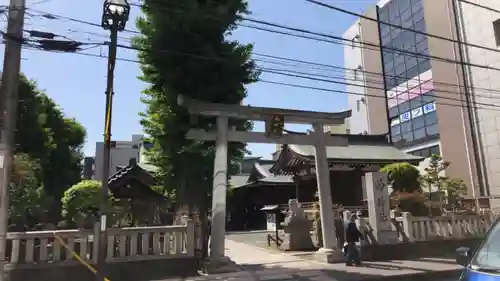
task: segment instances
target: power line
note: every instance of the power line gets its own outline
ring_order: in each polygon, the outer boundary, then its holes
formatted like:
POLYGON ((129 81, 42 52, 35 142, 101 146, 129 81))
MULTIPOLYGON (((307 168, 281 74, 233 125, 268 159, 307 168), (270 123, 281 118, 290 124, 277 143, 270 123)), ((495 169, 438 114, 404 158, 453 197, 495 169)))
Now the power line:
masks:
MULTIPOLYGON (((282 72, 268 69, 264 68, 260 68, 261 72, 269 73, 286 76, 298 78, 311 80, 315 81, 331 83, 351 86, 355 86, 362 87, 366 89, 385 90, 383 87, 377 87, 364 85, 360 85, 346 82, 336 81, 328 79, 311 77, 306 76, 302 75, 282 72)), ((443 99, 447 100, 463 102, 462 100, 454 98, 448 97, 443 97, 439 96, 438 99, 443 99)), ((475 102, 476 105, 490 106, 498 106, 492 104, 475 102)), ((444 93, 441 91, 436 90, 428 92, 439 93, 444 93)), ((458 94, 455 92, 449 92, 447 93, 458 94)), ((425 92, 422 96, 428 96, 425 92)), ((500 97, 496 98, 500 100, 500 97)))
MULTIPOLYGON (((298 78, 307 79, 315 81, 331 83, 343 85, 350 86, 362 87, 366 89, 371 89, 384 91, 385 89, 383 87, 379 87, 363 85, 352 83, 327 79, 324 78, 332 78, 330 77, 319 78, 315 77, 307 76, 312 74, 302 73, 293 73, 294 71, 284 70, 282 71, 259 67, 262 72, 275 74, 298 78), (290 71, 291 73, 285 73, 290 71)), ((464 93, 434 89, 434 90, 428 92, 439 93, 448 93, 456 95, 461 95, 466 93, 464 93)), ((462 102, 462 100, 454 98, 448 97, 438 97, 438 98, 447 100, 456 101, 462 102)), ((492 104, 486 103, 482 103, 476 102, 477 105, 492 106, 492 104)), ((500 100, 500 97, 490 97, 488 98, 500 100)), ((426 96, 428 94, 422 94, 422 96, 426 96)))
POLYGON ((416 30, 411 28, 407 28, 402 26, 387 22, 378 20, 361 14, 344 9, 318 1, 314 0, 305 0, 305 1, 324 7, 354 16, 364 19, 379 23, 387 26, 396 28, 407 31, 437 39, 444 40, 450 42, 464 45, 481 49, 500 53, 500 50, 493 48, 485 46, 474 44, 463 42, 450 38, 416 30))
MULTIPOLYGON (((393 53, 397 53, 404 54, 419 58, 423 58, 432 59, 452 64, 461 65, 467 65, 467 66, 480 68, 492 70, 500 71, 500 68, 492 67, 487 65, 483 65, 467 62, 462 62, 455 60, 432 55, 428 54, 418 53, 396 48, 384 46, 377 44, 359 41, 354 44, 357 45, 365 46, 361 48, 370 49, 367 47, 377 48, 372 50, 380 50, 381 47, 385 51, 390 51, 393 53)), ((265 25, 286 29, 293 30, 299 32, 309 33, 314 35, 323 36, 343 41, 349 44, 353 44, 352 40, 336 36, 313 32, 298 28, 290 27, 279 24, 272 23, 260 20, 252 20, 251 21, 265 25)))
MULTIPOLYGON (((447 58, 445 58, 428 54, 418 53, 396 48, 384 46, 377 44, 365 42, 358 42, 356 44, 365 45, 361 48, 370 49, 367 47, 371 47, 378 51, 382 47, 385 51, 389 51, 393 53, 400 53, 410 55, 414 57, 426 58, 433 59, 449 63, 460 65, 467 65, 467 66, 500 71, 500 68, 493 67, 485 65, 476 64, 468 62, 463 62, 447 58)), ((250 18, 249 17, 239 16, 239 19, 264 25, 312 35, 333 39, 352 44, 352 40, 341 37, 309 30, 295 27, 288 26, 267 21, 250 18)), ((438 36, 418 31, 411 29, 407 29, 399 25, 387 24, 396 28, 403 29, 413 32, 431 37, 438 36)), ((341 10, 354 15, 358 15, 361 17, 366 17, 366 16, 341 9, 341 10)), ((142 8, 144 5, 134 3, 130 5, 142 8)), ((218 19, 212 15, 203 14, 204 17, 218 19)), ((160 1, 150 0, 150 2, 161 4, 166 4, 160 1)), ((277 32, 274 30, 266 30, 266 31, 283 34, 281 32, 277 32)), ((446 37, 441 37, 442 40, 454 40, 446 37)), ((476 47, 481 48, 488 48, 484 46, 474 45, 476 47)), ((500 50, 489 48, 490 49, 500 53, 500 50)), ((367 18, 376 22, 378 20, 367 17, 367 18)), ((453 41, 457 43, 464 43, 457 40, 453 41)), ((159 9, 163 11, 169 11, 166 9, 159 9)), ((338 44, 338 42, 329 42, 334 44, 338 44)), ((264 30, 264 28, 259 28, 260 30, 264 30)), ((318 41, 320 40, 312 39, 318 41)))
MULTIPOLYGON (((405 53, 406 54, 410 53, 411 56, 418 57, 430 58, 446 62, 460 65, 464 64, 469 66, 500 71, 500 69, 483 65, 462 62, 445 58, 416 53, 398 49, 388 48, 393 50, 393 52, 405 53)), ((253 28, 278 34, 287 35, 329 43, 347 45, 347 43, 335 42, 337 41, 324 40, 320 38, 304 36, 300 35, 283 32, 265 28, 247 25, 243 25, 243 27, 253 28)), ((59 15, 48 13, 49 14, 54 17, 77 22, 99 27, 101 25, 93 23, 59 15)), ((311 32, 306 30, 265 22, 258 20, 262 24, 266 24, 296 31, 303 32, 311 32)), ((358 42, 358 44, 370 45, 372 47, 360 46, 361 48, 378 51, 380 48, 389 49, 378 44, 364 43, 358 42)), ((352 44, 351 40, 326 34, 312 32, 313 34, 320 36, 326 36, 352 44)), ((384 76, 394 78, 400 78, 410 80, 413 78, 405 76, 387 75, 380 73, 375 73, 373 72, 369 74, 384 76)), ((468 87, 443 82, 435 81, 434 83, 439 84, 466 88, 468 87)), ((130 32, 136 34, 143 34, 137 31, 125 30, 126 32, 130 32)), ((483 89, 481 90, 494 91, 498 91, 493 89, 483 89)), ((133 6, 141 7, 141 5, 133 4, 133 6)), ((42 11, 34 10, 40 13, 46 13, 42 11)), ((211 15, 202 15, 205 17, 209 17, 211 15)), ((246 21, 250 19, 242 19, 246 21)), ((368 73, 367 71, 361 70, 362 71, 368 73)))
MULTIPOLYGON (((253 52, 253 55, 276 59, 293 62, 318 66, 325 67, 321 69, 313 68, 313 69, 325 71, 334 71, 359 72, 369 75, 384 76, 392 78, 404 79, 410 81, 420 82, 418 78, 410 78, 406 76, 390 75, 389 74, 385 75, 381 73, 373 72, 368 71, 360 69, 351 69, 339 66, 323 64, 319 63, 283 57, 264 54, 253 52)), ((500 90, 476 87, 469 87, 457 84, 447 83, 445 82, 433 81, 433 84, 450 86, 467 89, 467 88, 472 89, 500 93, 500 90)), ((280 65, 286 65, 285 63, 254 58, 252 58, 256 61, 280 65)), ((369 82, 383 84, 383 81, 366 80, 369 82)), ((299 65, 295 64, 290 66, 300 67, 304 67, 303 65, 299 65)), ((440 90, 442 92, 454 93, 450 91, 440 90)), ((99 34, 95 34, 99 36, 104 36, 99 34)), ((123 40, 132 40, 127 38, 123 40)), ((344 79, 351 80, 348 78, 342 78, 344 79)), ((261 29, 256 27, 254 28, 261 29)))
MULTIPOLYGON (((358 71, 365 74, 370 75, 385 76, 381 73, 371 72, 363 70, 350 69, 343 67, 305 61, 282 57, 263 54, 253 52, 253 55, 283 60, 288 61, 327 67, 328 69, 323 68, 321 69, 316 68, 317 70, 328 71, 335 71, 356 72, 358 71)), ((297 74, 301 74, 312 75, 327 78, 341 79, 353 81, 358 81, 358 80, 345 77, 334 77, 318 74, 314 74, 301 72, 297 72, 292 70, 279 69, 282 71, 296 72, 297 74)), ((455 84, 433 81, 433 84, 439 84, 461 88, 473 88, 455 84)), ((418 78, 410 78, 401 76, 391 75, 384 75, 387 77, 400 78, 405 79, 408 81, 415 81, 420 82, 418 78)), ((252 59, 262 62, 267 63, 282 65, 287 65, 281 62, 272 61, 255 58, 252 59)), ((481 88, 475 88, 474 89, 500 93, 500 90, 481 88)), ((460 94, 459 92, 455 92, 446 90, 437 89, 436 91, 444 93, 460 94)), ((364 81, 383 85, 383 81, 368 80, 364 81)), ((84 33, 106 37, 108 36, 89 32, 82 32, 84 33)), ((291 66, 302 67, 296 64, 291 66)), ((122 40, 130 40, 132 39, 126 38, 122 40)))
MULTIPOLYGON (((464 94, 464 93, 439 89, 434 89, 434 92, 447 93, 455 94, 460 95, 464 94)), ((339 81, 334 81, 330 80, 327 82, 348 85, 361 87, 357 84, 348 83, 339 81)), ((326 80, 321 78, 309 77, 312 76, 316 76, 318 75, 307 74, 305 74, 310 76, 308 77, 299 77, 295 73, 296 77, 298 78, 309 79, 315 80, 313 79, 317 79, 326 80)), ((183 54, 177 53, 177 55, 184 55, 192 57, 199 58, 207 59, 207 57, 199 56, 201 55, 187 54, 183 54)), ((447 97, 441 97, 439 98, 462 102, 464 101, 458 99, 447 97)), ((123 45, 119 45, 119 47, 130 49, 138 50, 140 50, 136 48, 123 45)), ((384 90, 384 89, 376 87, 370 86, 364 86, 364 88, 368 88, 384 90)), ((498 97, 484 96, 493 99, 498 99, 498 97)), ((461 87, 458 85, 453 85, 452 83, 452 86, 461 87)), ((375 75, 382 75, 384 74, 378 73, 375 75)), ((222 58, 216 58, 217 60, 224 59, 222 58)), ((409 80, 411 80, 410 79, 406 77, 402 77, 409 80)), ((264 62, 271 63, 273 62, 266 61, 264 62)), ((489 104, 485 104, 483 105, 489 106, 489 104)), ((368 82, 375 82, 373 81, 365 81, 368 82)), ((478 94, 476 94, 476 96, 481 96, 478 94)), ((283 75, 285 74, 281 73, 279 74, 283 75)), ((170 53, 174 53, 172 52, 170 51, 170 53)), ((210 59, 214 59, 214 58, 210 58, 210 59)), ((275 73, 273 74, 277 74, 279 73, 275 73)), ((146 50, 141 50, 144 51, 146 50)))
MULTIPOLYGON (((339 41, 332 41, 319 38, 296 34, 292 34, 280 31, 247 25, 237 24, 243 27, 252 28, 260 30, 279 34, 292 36, 300 38, 309 39, 317 41, 343 45, 352 44, 351 40, 344 38, 327 34, 307 30, 268 22, 267 21, 257 20, 249 18, 241 17, 242 20, 248 21, 298 32, 320 36, 337 40, 339 41)), ((469 66, 500 71, 500 69, 484 65, 469 63, 465 63, 450 59, 426 54, 412 52, 400 49, 382 46, 377 44, 362 42, 357 43, 367 46, 360 46, 360 47, 373 50, 379 50, 380 47, 393 52, 407 54, 415 57, 428 58, 455 64, 464 64, 469 66)), ((72 21, 97 27, 101 26, 98 24, 82 20, 51 13, 46 12, 29 8, 30 10, 44 14, 49 16, 48 19, 52 19, 57 18, 72 21)), ((126 29, 126 32, 142 35, 140 32, 126 29)), ((132 6, 141 7, 143 5, 135 4, 131 4, 132 6)), ((205 17, 210 17, 210 15, 202 15, 205 17)), ((405 79, 409 79, 407 76, 405 79)))
MULTIPOLYGON (((54 15, 54 16, 62 18, 65 18, 69 20, 73 20, 79 22, 98 26, 99 25, 79 20, 65 17, 64 16, 54 15)), ((178 55, 186 55, 191 57, 200 58, 206 59, 207 57, 202 56, 193 54, 186 54, 176 53, 178 55)), ((146 51, 148 50, 143 50, 133 47, 131 47, 123 45, 119 45, 119 47, 123 48, 132 49, 140 51, 146 51)), ((349 83, 345 83, 337 81, 340 84, 344 84, 349 85, 349 83)), ((450 92, 452 93, 461 95, 461 93, 454 92, 450 92)), ((384 74, 378 73, 375 75, 382 75, 384 74)), ((212 59, 222 59, 220 58, 209 58, 212 59)), ((410 79, 407 77, 403 77, 401 78, 410 79)), ((175 54, 175 52, 170 51, 168 52, 173 53, 175 54)), ((452 85, 455 86, 459 87, 459 85, 452 85)), ((311 77, 309 78, 313 79, 315 78, 311 77)), ((461 102, 463 102, 460 100, 456 100, 461 102)), ((264 22, 262 21, 256 21, 259 22, 264 22)), ((137 32, 133 31, 135 32, 133 33, 139 33, 137 32)), ((440 97, 443 98, 447 98, 445 97, 440 97)), ((354 86, 358 86, 360 85, 356 85, 354 86)), ((440 90, 436 90, 436 92, 438 91, 440 90)), ((490 98, 492 97, 487 96, 490 98)))
MULTIPOLYGON (((328 80, 323 78, 330 78, 337 79, 350 80, 347 78, 333 77, 329 76, 300 72, 284 69, 272 69, 260 67, 259 68, 261 71, 278 75, 284 75, 292 77, 312 80, 332 83, 351 86, 355 86, 362 87, 359 84, 351 83, 335 80, 328 80), (289 73, 284 73, 283 71, 287 72, 289 73)), ((118 47, 140 51, 148 51, 155 52, 168 53, 178 55, 192 57, 190 58, 213 60, 224 60, 227 58, 219 57, 210 57, 192 54, 182 53, 165 50, 151 50, 129 46, 119 44, 118 47)), ((434 89, 434 92, 439 93, 448 93, 461 96, 465 93, 456 91, 452 91, 439 89, 434 89)), ((367 89, 386 90, 381 87, 368 86, 364 85, 363 87, 367 89)), ((448 97, 440 97, 440 98, 449 100, 462 102, 462 100, 456 98, 448 97)), ((383 84, 383 82, 379 81, 368 80, 364 82, 371 82, 377 84, 383 84)), ((500 99, 499 97, 484 96, 493 99, 500 99)), ((490 106, 492 105, 485 103, 480 104, 486 106, 490 106)), ((476 94, 477 97, 482 95, 476 94)))
MULTIPOLYGON (((254 55, 283 60, 288 61, 317 66, 321 66, 327 68, 332 68, 330 69, 317 69, 320 70, 330 70, 351 72, 355 73, 357 72, 362 73, 366 75, 379 76, 384 76, 394 78, 408 79, 408 83, 410 81, 420 82, 419 78, 409 78, 405 76, 391 75, 386 75, 382 73, 378 72, 374 72, 361 69, 355 69, 347 68, 339 66, 325 64, 314 62, 294 59, 271 55, 261 54, 257 53, 253 53, 254 55)), ((449 83, 436 81, 433 80, 433 83, 442 85, 463 88, 468 88, 477 90, 481 90, 495 92, 500 93, 500 90, 493 89, 489 88, 471 87, 466 87, 466 86, 449 83)), ((370 82, 377 83, 372 80, 367 80, 370 82)), ((377 82, 383 84, 382 80, 377 82)))
MULTIPOLYGON (((360 85, 356 84, 339 81, 335 81, 331 80, 325 81, 325 79, 312 77, 310 76, 318 76, 313 74, 307 73, 308 77, 301 76, 300 78, 298 74, 293 74, 288 73, 288 74, 297 78, 309 79, 313 80, 333 83, 345 85, 356 86, 360 87, 360 85)), ((182 53, 164 50, 159 50, 159 52, 166 52, 172 54, 193 57, 199 59, 222 60, 226 59, 222 57, 214 58, 216 57, 208 57, 199 55, 182 53)), ((463 95, 464 93, 439 89, 434 89, 434 92, 441 93, 449 93, 459 95, 463 95)), ((145 49, 140 49, 136 47, 127 46, 119 44, 118 47, 136 50, 137 51, 150 51, 145 49)), ((364 88, 369 89, 386 90, 383 88, 375 87, 371 86, 364 86, 364 88)), ((439 97, 445 99, 462 102, 462 100, 454 98, 448 97, 439 97)), ((484 96, 493 99, 500 99, 500 97, 484 96)), ((274 74, 283 75, 287 75, 282 72, 278 73, 274 71, 274 74)), ((381 84, 380 82, 370 81, 365 82, 372 82, 381 84)), ((482 105, 488 106, 490 105, 485 103, 482 105)), ((480 96, 478 93, 476 96, 480 96)))
MULTIPOLYGON (((281 82, 264 79, 259 79, 258 82, 262 82, 266 83, 299 88, 306 89, 328 92, 353 95, 367 97, 379 98, 385 100, 385 97, 371 94, 360 93, 341 90, 325 88, 303 85, 281 82)), ((458 107, 463 108, 467 108, 482 109, 487 110, 500 111, 500 105, 488 104, 478 104, 488 106, 487 108, 478 106, 477 107, 478 103, 474 102, 470 105, 468 104, 464 105, 458 104, 448 103, 437 101, 433 101, 438 105, 458 107)), ((107 59, 107 56, 88 53, 78 52, 77 52, 71 54, 75 54, 103 59, 107 59)), ((122 61, 134 63, 143 63, 140 61, 131 59, 117 58, 118 61, 122 61)), ((31 50, 45 51, 54 52, 54 51, 40 49, 35 46, 28 46, 32 48, 31 50)), ((285 75, 284 76, 294 77, 294 75, 285 75)), ((442 99, 444 97, 435 97, 438 99, 442 99)), ((365 86, 359 86, 365 89, 365 86)), ((461 100, 455 100, 461 102, 461 100)))
MULTIPOLYGON (((192 58, 198 59, 220 61, 222 61, 228 58, 220 57, 206 56, 202 55, 183 53, 174 51, 166 50, 152 50, 144 48, 138 47, 129 46, 118 44, 117 46, 121 48, 152 53, 165 53, 192 58)), ((336 81, 337 84, 349 85, 354 86, 362 87, 366 89, 373 88, 371 89, 386 90, 383 88, 373 87, 371 86, 354 84, 338 81, 336 81)), ((466 93, 451 91, 445 91, 438 89, 434 89, 434 92, 441 93, 450 93, 461 97, 466 93)), ((440 97, 439 98, 461 102, 465 102, 460 99, 449 97, 440 97)), ((496 99, 500 99, 500 97, 482 96, 487 98, 496 99)), ((330 83, 334 83, 334 81, 329 80, 330 83)), ((313 80, 316 79, 312 77, 309 79, 313 80)), ((476 94, 479 98, 482 95, 476 94)), ((489 106, 489 104, 484 103, 484 105, 489 106)))
MULTIPOLYGON (((497 68, 485 65, 481 65, 467 62, 462 62, 446 58, 419 53, 412 52, 396 48, 382 46, 378 44, 363 42, 357 42, 357 44, 365 45, 360 47, 367 49, 373 48, 370 50, 379 50, 381 47, 388 51, 410 55, 416 57, 433 59, 449 63, 461 65, 463 64, 468 66, 500 71, 500 68, 497 68)), ((307 30, 283 25, 260 20, 253 19, 246 17, 241 17, 242 20, 258 23, 264 25, 276 27, 289 30, 333 39, 345 42, 343 45, 352 44, 351 40, 337 36, 307 30)), ((100 27, 100 24, 90 22, 73 18, 46 12, 29 8, 30 10, 44 14, 48 16, 48 19, 58 18, 98 27, 100 27)), ((334 41, 330 41, 319 38, 303 36, 304 35, 289 34, 279 31, 246 25, 242 27, 255 28, 265 31, 302 38, 331 43, 338 44, 341 42, 334 41)), ((142 35, 139 31, 126 30, 126 32, 142 35)), ((131 4, 132 6, 143 7, 143 5, 137 4, 131 4)), ((426 32, 417 32, 425 35, 429 35, 426 32)), ((403 28, 402 26, 394 25, 399 28, 403 28)), ((210 15, 202 15, 205 17, 210 17, 210 15)), ((446 39, 451 40, 451 39, 443 37, 446 39)), ((413 32, 410 28, 409 30, 413 32)))

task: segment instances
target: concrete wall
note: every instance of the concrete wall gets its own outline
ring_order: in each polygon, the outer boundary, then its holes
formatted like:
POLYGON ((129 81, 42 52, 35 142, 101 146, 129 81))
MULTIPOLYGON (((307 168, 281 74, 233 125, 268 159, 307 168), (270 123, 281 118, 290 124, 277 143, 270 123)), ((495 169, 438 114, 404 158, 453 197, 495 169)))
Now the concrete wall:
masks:
MULTIPOLYGON (((485 174, 489 190, 492 196, 500 196, 500 111, 497 109, 491 110, 484 106, 478 104, 476 111, 478 130, 478 137, 482 150, 482 154, 484 158, 485 174)), ((493 26, 493 22, 500 19, 500 14, 480 7, 476 7, 466 3, 458 2, 459 8, 461 11, 462 31, 462 39, 466 42, 497 49, 493 26)), ((468 77, 471 84, 475 89, 472 90, 473 97, 477 103, 490 104, 500 104, 500 85, 499 72, 494 70, 483 69, 476 67, 468 67, 468 77)), ((468 46, 464 46, 465 55, 467 56, 470 63, 500 68, 500 53, 481 49, 468 46)), ((477 0, 476 3, 499 10, 500 8, 500 1, 496 0, 477 0)))
MULTIPOLYGON (((161 280, 170 277, 180 277, 195 276, 197 269, 197 260, 194 258, 180 258, 157 260, 136 261, 130 262, 108 263, 106 266, 105 275, 110 280, 132 280, 136 281, 157 280, 161 280)), ((49 265, 36 268, 16 268, 8 271, 9 281, 29 281, 33 280, 42 281, 66 281, 70 280, 77 281, 84 281, 95 280, 94 274, 82 264, 62 266, 55 266, 49 265)))

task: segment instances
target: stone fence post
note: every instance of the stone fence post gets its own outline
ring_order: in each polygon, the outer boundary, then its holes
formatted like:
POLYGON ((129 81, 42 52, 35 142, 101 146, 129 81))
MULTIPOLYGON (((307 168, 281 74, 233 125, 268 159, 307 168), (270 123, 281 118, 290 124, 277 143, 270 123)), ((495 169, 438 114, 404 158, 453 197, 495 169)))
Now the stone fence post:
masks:
POLYGON ((415 241, 415 237, 413 231, 413 223, 412 218, 413 220, 412 214, 409 212, 404 212, 402 213, 403 223, 403 229, 404 233, 410 242, 411 242, 415 241))
POLYGON ((454 239, 461 238, 463 235, 461 228, 457 220, 457 217, 455 213, 451 213, 451 222, 452 232, 452 236, 454 239))
POLYGON ((391 229, 396 232, 398 233, 398 237, 401 236, 399 235, 402 229, 399 228, 399 222, 397 220, 397 213, 399 213, 395 210, 390 210, 389 217, 390 217, 391 225, 391 229))
POLYGON ((186 216, 184 216, 183 219, 185 221, 186 227, 186 245, 187 257, 191 257, 195 256, 196 238, 195 231, 195 224, 194 220, 190 219, 186 216))

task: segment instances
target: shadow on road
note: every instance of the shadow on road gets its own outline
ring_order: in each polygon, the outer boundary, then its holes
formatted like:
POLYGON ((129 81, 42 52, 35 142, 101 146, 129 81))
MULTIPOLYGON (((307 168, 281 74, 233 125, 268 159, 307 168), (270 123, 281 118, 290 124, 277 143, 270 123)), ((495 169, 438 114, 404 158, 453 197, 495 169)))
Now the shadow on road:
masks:
POLYGON ((344 281, 374 280, 414 281, 431 280, 435 281, 448 280, 457 280, 460 276, 460 272, 455 270, 441 271, 436 271, 428 270, 416 273, 403 275, 394 275, 389 273, 386 275, 367 273, 373 269, 396 270, 412 270, 415 268, 390 265, 374 264, 365 264, 359 267, 354 267, 349 271, 333 269, 302 269, 288 268, 286 262, 282 263, 274 263, 270 265, 263 264, 259 265, 254 264, 250 265, 240 264, 241 269, 250 273, 254 280, 278 280, 325 281, 329 280, 344 281))

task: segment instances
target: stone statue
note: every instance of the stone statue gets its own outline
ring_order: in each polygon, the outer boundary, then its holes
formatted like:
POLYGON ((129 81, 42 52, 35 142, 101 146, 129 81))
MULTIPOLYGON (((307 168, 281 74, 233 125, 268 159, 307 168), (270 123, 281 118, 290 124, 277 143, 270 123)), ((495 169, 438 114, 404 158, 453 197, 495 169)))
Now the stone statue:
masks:
POLYGON ((286 250, 294 251, 305 250, 310 250, 314 248, 310 232, 312 226, 312 222, 305 217, 304 211, 300 208, 298 203, 296 199, 289 199, 289 210, 287 216, 282 224, 284 228, 285 236, 283 240, 282 248, 286 250))

